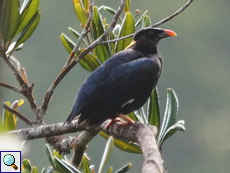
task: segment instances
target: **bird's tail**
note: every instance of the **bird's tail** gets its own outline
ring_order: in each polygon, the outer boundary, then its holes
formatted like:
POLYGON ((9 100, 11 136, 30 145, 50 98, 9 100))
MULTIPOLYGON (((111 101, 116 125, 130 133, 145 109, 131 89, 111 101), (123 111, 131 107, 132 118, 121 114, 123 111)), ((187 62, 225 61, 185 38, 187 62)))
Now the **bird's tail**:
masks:
POLYGON ((71 112, 63 124, 63 127, 65 124, 69 124, 75 117, 73 112, 71 112))

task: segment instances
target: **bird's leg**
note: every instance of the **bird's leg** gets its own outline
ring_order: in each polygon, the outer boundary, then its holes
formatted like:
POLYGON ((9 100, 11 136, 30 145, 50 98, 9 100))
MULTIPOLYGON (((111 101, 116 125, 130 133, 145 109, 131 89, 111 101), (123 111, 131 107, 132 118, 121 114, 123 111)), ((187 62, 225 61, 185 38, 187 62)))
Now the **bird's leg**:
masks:
MULTIPOLYGON (((133 120, 129 117, 121 113, 116 115, 118 115, 118 117, 119 117, 126 121, 126 123, 124 124, 133 125, 135 121, 133 120)), ((123 120, 122 122, 124 122, 123 120)))

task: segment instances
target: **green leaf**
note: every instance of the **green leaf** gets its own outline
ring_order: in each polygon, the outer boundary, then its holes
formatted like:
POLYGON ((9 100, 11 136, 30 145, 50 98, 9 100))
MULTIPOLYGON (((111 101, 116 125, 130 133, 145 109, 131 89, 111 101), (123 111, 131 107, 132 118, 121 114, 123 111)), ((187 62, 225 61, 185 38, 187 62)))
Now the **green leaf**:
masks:
POLYGON ((159 148, 163 145, 164 141, 170 137, 178 131, 178 130, 181 131, 185 132, 185 129, 184 122, 185 121, 181 120, 179 121, 175 124, 168 128, 166 132, 165 131, 163 138, 162 136, 161 140, 158 145, 159 147, 159 148))
POLYGON ((17 41, 16 42, 14 49, 16 48, 27 40, 32 34, 36 28, 40 20, 40 11, 37 11, 30 21, 28 23, 21 33, 17 41))
POLYGON ((1 2, 1 9, 2 11, 0 12, 1 14, 0 30, 0 34, 3 40, 4 44, 4 49, 7 49, 10 43, 13 38, 16 31, 18 27, 20 19, 18 5, 19 7, 19 1, 17 0, 3 0, 3 2, 1 2))
POLYGON ((74 173, 70 170, 72 169, 70 169, 59 159, 58 159, 55 155, 53 160, 55 165, 56 165, 56 169, 54 169, 60 172, 69 173, 74 173))
POLYGON ((45 173, 57 173, 55 172, 54 172, 54 168, 50 166, 47 168, 47 172, 45 173))
MULTIPOLYGON (((80 35, 77 31, 70 27, 68 27, 69 31, 78 39, 80 36, 80 35)), ((84 39, 83 38, 83 43, 87 46, 89 45, 86 43, 84 39)))
POLYGON ((107 173, 111 173, 113 169, 111 166, 106 172, 107 173))
POLYGON ((124 8, 125 13, 130 12, 130 6, 131 0, 126 0, 126 4, 124 8))
POLYGON ((83 0, 84 8, 86 13, 88 14, 89 8, 89 0, 83 0))
POLYGON ((81 172, 69 163, 64 160, 62 160, 63 165, 64 164, 75 173, 81 173, 81 172))
POLYGON ((74 6, 75 12, 75 13, 77 17, 81 23, 81 26, 84 27, 87 21, 86 13, 84 12, 82 7, 81 4, 77 4, 74 6))
POLYGON ((20 15, 21 17, 20 22, 20 26, 19 26, 17 31, 15 35, 16 35, 25 29, 31 20, 35 15, 37 13, 38 13, 39 0, 25 0, 23 3, 23 4, 20 10, 20 15))
MULTIPOLYGON (((115 11, 113 8, 103 5, 99 7, 98 10, 100 13, 102 9, 108 12, 113 15, 116 13, 116 9, 115 11)), ((122 21, 122 17, 121 19, 120 15, 118 19, 121 21, 122 21)))
POLYGON ((64 47, 70 55, 70 53, 71 53, 75 45, 74 44, 72 40, 67 37, 63 32, 60 36, 60 39, 64 47))
MULTIPOLYGON (((119 34, 119 38, 123 37, 127 35, 129 35, 135 32, 134 24, 134 20, 133 15, 129 12, 127 12, 122 22, 121 27, 119 34)), ((132 37, 128 38, 127 38, 118 42, 116 45, 115 51, 116 53, 121 51, 125 49, 131 42, 132 41, 132 37)))
POLYGON ((167 94, 167 100, 166 105, 165 112, 161 128, 158 139, 158 145, 162 140, 164 135, 165 137, 165 133, 168 129, 168 128, 175 124, 176 120, 176 118, 179 106, 178 101, 178 99, 175 92, 171 89, 168 89, 167 94))
POLYGON ((30 164, 29 160, 23 159, 22 164, 24 168, 23 173, 30 173, 32 169, 30 164))
MULTIPOLYGON (((94 13, 92 27, 93 25, 93 37, 95 41, 98 37, 99 37, 104 33, 104 29, 99 12, 97 7, 95 5, 94 8, 94 13)), ((102 63, 111 56, 109 49, 108 44, 101 44, 103 45, 99 45, 95 48, 96 54, 101 63, 102 63)))
POLYGON ((84 155, 83 154, 83 159, 82 160, 84 169, 84 173, 91 173, 88 162, 88 158, 84 155))
POLYGON ((32 173, 38 173, 38 171, 37 167, 33 167, 32 169, 32 173))
MULTIPOLYGON (((124 141, 119 140, 115 138, 114 139, 114 143, 116 147, 123 151, 131 153, 139 154, 143 153, 142 152, 139 146, 133 143, 129 143, 124 141)), ((109 138, 109 135, 102 131, 101 130, 99 134, 104 138, 107 139, 109 138)))
POLYGON ((128 171, 132 166, 132 164, 130 162, 129 164, 124 166, 124 167, 117 171, 117 173, 124 173, 128 172, 128 171))
POLYGON ((52 167, 55 168, 55 165, 53 161, 53 157, 52 152, 51 152, 49 147, 48 144, 45 144, 45 150, 49 161, 52 167))
POLYGON ((98 173, 102 173, 102 172, 106 165, 108 161, 111 156, 114 145, 114 140, 112 136, 110 136, 106 144, 105 148, 100 164, 98 173))
POLYGON ((132 112, 127 115, 128 116, 134 120, 135 121, 137 121, 138 120, 134 112, 132 112))
POLYGON ((142 28, 149 27, 151 24, 151 20, 149 16, 145 15, 143 17, 142 24, 142 28))
POLYGON ((159 99, 157 89, 155 88, 152 93, 152 94, 149 99, 148 102, 148 107, 147 105, 148 111, 147 109, 148 115, 148 124, 156 126, 159 131, 160 121, 160 114, 159 99))
POLYGON ((144 16, 147 15, 148 11, 147 9, 138 20, 135 25, 136 28, 139 24, 141 24, 142 21, 144 16))
MULTIPOLYGON (((96 59, 90 54, 87 54, 84 58, 79 61, 81 62, 79 62, 82 67, 88 71, 91 72, 98 68, 100 65, 96 59)), ((81 49, 80 52, 82 52, 85 50, 81 49)))
MULTIPOLYGON (((8 131, 15 130, 16 126, 15 128, 15 123, 14 118, 12 113, 5 109, 3 109, 3 118, 2 116, 3 120, 2 118, 3 127, 4 131, 8 131)), ((5 102, 6 105, 10 107, 11 105, 11 103, 9 102, 5 102)))

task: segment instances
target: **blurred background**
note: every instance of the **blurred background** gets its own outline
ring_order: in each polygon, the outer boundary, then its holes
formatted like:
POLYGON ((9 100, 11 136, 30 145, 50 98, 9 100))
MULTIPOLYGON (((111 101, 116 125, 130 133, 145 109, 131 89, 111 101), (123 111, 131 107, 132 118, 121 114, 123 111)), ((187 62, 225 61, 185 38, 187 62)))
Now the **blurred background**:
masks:
MULTIPOLYGON (((229 172, 230 148, 230 108, 229 104, 230 100, 230 82, 229 78, 230 74, 230 51, 229 46, 230 36, 229 32, 230 26, 230 3, 226 0, 205 0, 201 1, 195 1, 185 11, 175 18, 160 27, 170 29, 176 32, 178 36, 160 41, 158 48, 164 59, 163 71, 158 84, 162 117, 165 109, 167 88, 173 88, 177 94, 179 101, 179 112, 177 120, 183 119, 186 123, 186 133, 178 132, 164 143, 162 153, 165 168, 170 172, 175 173, 183 173, 206 172, 213 173, 218 172, 225 173, 229 172)), ((74 12, 72 1, 50 0, 40 2, 41 18, 40 23, 34 33, 25 44, 23 50, 13 54, 20 62, 22 67, 25 67, 28 77, 29 82, 35 84, 34 93, 37 104, 40 105, 46 91, 57 76, 66 60, 68 55, 59 38, 61 33, 63 32, 76 41, 69 32, 67 27, 70 26, 81 32, 82 29, 74 12)), ((70 72, 58 86, 55 91, 47 113, 46 122, 48 124, 63 122, 69 113, 74 99, 78 89, 89 73, 78 65, 70 71, 70 72)), ((143 12, 147 9, 149 15, 154 23, 170 15, 186 3, 184 0, 145 0, 141 1, 133 0, 131 3, 131 11, 134 15, 136 8, 143 12)), ((130 172, 141 172, 141 167, 143 160, 143 156, 134 154, 125 153, 115 148, 108 166, 112 166, 116 170, 127 163, 131 162, 133 166, 130 172)), ((44 139, 31 141, 28 146, 29 152, 23 154, 23 158, 29 158, 34 166, 38 167, 40 171, 44 167, 49 165, 44 148, 44 139)), ((87 152, 91 159, 90 164, 94 164, 97 171, 106 141, 98 135, 90 144, 87 152)), ((5 82, 11 85, 18 86, 16 81, 12 73, 0 58, 0 81, 5 82)), ((23 97, 4 88, 0 88, 0 99, 3 101, 13 101, 23 97)), ((106 0, 96 0, 95 5, 107 5, 117 9, 120 1, 106 0)), ((34 116, 29 108, 28 102, 18 109, 23 114, 34 121, 34 116)), ((18 128, 26 128, 28 127, 18 120, 18 128)), ((105 13, 104 17, 108 17, 108 24, 111 17, 105 13)))

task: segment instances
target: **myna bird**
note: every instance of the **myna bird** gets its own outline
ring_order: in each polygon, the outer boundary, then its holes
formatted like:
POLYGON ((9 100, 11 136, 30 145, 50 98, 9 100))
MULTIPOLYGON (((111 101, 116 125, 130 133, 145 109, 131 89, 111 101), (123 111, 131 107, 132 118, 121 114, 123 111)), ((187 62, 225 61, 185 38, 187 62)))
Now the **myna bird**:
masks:
POLYGON ((135 33, 132 44, 126 49, 112 56, 103 64, 90 74, 80 88, 73 104, 72 109, 64 124, 69 123, 77 116, 79 116, 78 125, 84 121, 87 121, 87 124, 91 127, 97 127, 102 124, 105 120, 109 119, 113 120, 121 114, 127 114, 142 107, 149 97, 156 86, 161 73, 163 62, 162 57, 158 54, 157 45, 160 39, 172 36, 176 36, 176 33, 170 30, 155 28, 144 28, 135 33))

